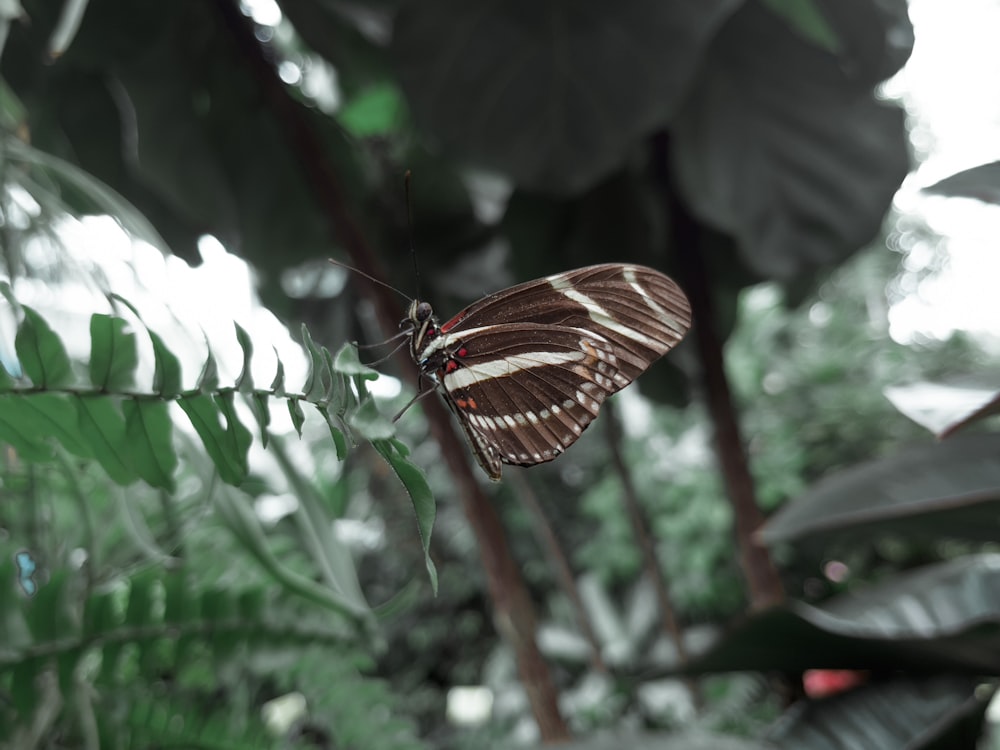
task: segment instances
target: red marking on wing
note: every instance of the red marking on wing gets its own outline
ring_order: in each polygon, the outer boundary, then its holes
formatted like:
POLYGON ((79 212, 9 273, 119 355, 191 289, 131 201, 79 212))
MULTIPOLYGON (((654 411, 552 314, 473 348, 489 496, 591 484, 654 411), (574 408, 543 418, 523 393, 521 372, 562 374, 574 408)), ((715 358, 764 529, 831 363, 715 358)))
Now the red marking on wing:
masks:
POLYGON ((467 399, 468 407, 469 408, 474 410, 478 408, 478 407, 474 399, 471 396, 467 399))
POLYGON ((442 333, 446 333, 457 324, 466 316, 468 309, 464 309, 447 322, 440 326, 440 330, 442 333))
POLYGON ((468 350, 464 347, 462 347, 458 349, 457 354, 459 357, 466 357, 468 353, 468 350))
POLYGON ((458 369, 458 364, 453 360, 448 360, 445 366, 445 373, 451 373, 458 369))

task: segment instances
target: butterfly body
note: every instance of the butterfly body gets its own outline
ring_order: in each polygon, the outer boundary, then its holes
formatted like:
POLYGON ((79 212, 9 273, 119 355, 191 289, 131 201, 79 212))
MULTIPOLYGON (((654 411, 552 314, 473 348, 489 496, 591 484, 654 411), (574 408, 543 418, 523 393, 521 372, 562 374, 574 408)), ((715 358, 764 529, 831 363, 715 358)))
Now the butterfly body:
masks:
POLYGON ((440 325, 429 303, 414 300, 400 326, 410 334, 410 352, 422 375, 431 378, 460 422, 480 465, 492 480, 500 479, 502 463, 528 466, 552 460, 574 442, 594 419, 606 397, 628 385, 653 362, 678 343, 691 325, 690 306, 681 289, 670 279, 654 269, 628 264, 601 264, 526 282, 487 296, 440 325))

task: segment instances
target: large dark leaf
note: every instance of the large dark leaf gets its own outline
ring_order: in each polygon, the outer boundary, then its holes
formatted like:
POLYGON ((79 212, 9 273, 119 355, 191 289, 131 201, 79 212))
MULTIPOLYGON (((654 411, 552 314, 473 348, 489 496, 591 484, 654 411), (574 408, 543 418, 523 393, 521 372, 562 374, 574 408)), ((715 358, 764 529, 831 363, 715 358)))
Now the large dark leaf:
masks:
POLYGON ((867 748, 910 750, 936 748, 943 750, 974 747, 992 689, 978 695, 976 680, 958 677, 939 677, 921 681, 895 681, 871 685, 823 700, 801 703, 791 709, 767 739, 779 746, 791 750, 852 750, 867 748))
POLYGON ((943 439, 978 421, 1000 413, 1000 372, 984 372, 973 376, 962 377, 942 382, 920 382, 886 388, 885 395, 900 412, 943 439))
POLYGON ((868 539, 889 534, 993 540, 1000 539, 1000 522, 996 504, 1000 499, 1000 434, 968 434, 940 443, 929 443, 891 457, 848 469, 828 477, 777 513, 758 534, 766 544, 787 541, 802 543, 835 538, 868 539))
POLYGON ((908 168, 907 140, 902 110, 875 99, 872 86, 903 62, 909 45, 890 46, 888 39, 912 40, 912 32, 901 0, 885 4, 862 0, 822 3, 842 45, 837 55, 810 42, 758 3, 746 3, 721 31, 706 54, 704 68, 685 107, 672 125, 672 160, 683 197, 695 215, 712 227, 736 237, 745 263, 765 277, 786 279, 818 266, 843 260, 874 237, 908 168), (879 5, 888 5, 897 13, 884 15, 879 5))
POLYGON ((933 673, 1000 674, 1000 555, 979 555, 922 568, 855 593, 839 596, 819 607, 796 602, 756 614, 684 668, 691 674, 744 670, 798 672, 814 668, 933 673))
POLYGON ((952 197, 967 197, 994 204, 1000 203, 1000 161, 995 161, 962 171, 943 179, 924 189, 928 193, 952 197))
POLYGON ((405 4, 396 19, 392 47, 399 76, 417 123, 450 154, 508 173, 521 186, 560 192, 575 192, 586 188, 620 164, 637 139, 668 122, 686 92, 710 37, 738 4, 737 0, 688 0, 666 3, 655 0, 634 0, 611 4, 590 0, 554 0, 541 5, 531 0, 490 0, 470 3, 463 0, 428 0, 405 4))

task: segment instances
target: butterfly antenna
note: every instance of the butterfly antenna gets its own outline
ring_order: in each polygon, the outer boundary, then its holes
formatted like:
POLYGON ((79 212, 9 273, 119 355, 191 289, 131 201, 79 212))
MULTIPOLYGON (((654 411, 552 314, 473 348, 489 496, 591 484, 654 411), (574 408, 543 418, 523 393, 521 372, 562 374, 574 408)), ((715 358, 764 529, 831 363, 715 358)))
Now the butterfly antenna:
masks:
POLYGON ((411 184, 412 171, 406 170, 404 177, 404 186, 407 214, 407 225, 411 259, 416 280, 417 298, 420 299, 422 294, 421 282, 414 242, 413 237, 413 214, 411 184))
POLYGON ((412 302, 412 298, 397 288, 366 273, 356 268, 328 257, 328 262, 334 265, 358 274, 366 278, 370 281, 376 284, 392 291, 398 294, 407 300, 412 302))

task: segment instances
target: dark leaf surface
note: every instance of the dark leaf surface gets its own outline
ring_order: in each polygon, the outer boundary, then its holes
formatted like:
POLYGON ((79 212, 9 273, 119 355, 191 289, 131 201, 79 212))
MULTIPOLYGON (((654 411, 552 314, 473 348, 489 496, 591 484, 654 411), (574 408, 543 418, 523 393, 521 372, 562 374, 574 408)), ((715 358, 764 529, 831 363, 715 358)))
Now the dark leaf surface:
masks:
POLYGON ((757 613, 688 665, 689 673, 747 670, 800 672, 809 669, 848 669, 921 673, 948 672, 975 675, 1000 674, 1000 555, 984 554, 924 567, 854 593, 841 595, 816 608, 799 602, 757 613))
POLYGON ((875 237, 894 194, 908 170, 909 158, 902 110, 875 99, 872 87, 903 63, 909 45, 893 45, 890 40, 913 38, 903 3, 888 3, 897 12, 886 16, 877 4, 866 0, 821 4, 840 37, 853 43, 837 56, 811 43, 758 3, 746 3, 727 23, 708 50, 701 76, 671 129, 672 160, 683 197, 695 215, 714 228, 735 237, 745 264, 763 277, 784 279, 844 259, 875 237))
POLYGON ((758 534, 767 545, 785 541, 803 542, 808 539, 842 537, 870 539, 889 534, 916 534, 938 538, 949 535, 961 538, 995 540, 1000 534, 1000 519, 996 504, 1000 499, 1000 434, 964 434, 948 441, 917 446, 891 457, 847 469, 829 476, 775 514, 758 534))
POLYGON ((395 21, 392 45, 397 71, 415 119, 450 154, 508 174, 521 186, 556 192, 579 192, 613 170, 640 138, 668 122, 688 88, 710 38, 738 4, 730 0, 687 0, 669 3, 647 0, 610 4, 587 0, 555 0, 540 7, 530 0, 467 3, 462 0, 433 0, 404 4, 395 21))
POLYGON ((969 747, 979 733, 984 712, 993 690, 978 694, 976 680, 959 677, 937 677, 918 681, 895 681, 873 684, 820 701, 806 701, 792 708, 767 738, 779 747, 791 750, 852 750, 866 748, 910 750, 914 748, 952 748, 969 747))
POLYGON ((990 162, 957 173, 941 180, 923 189, 928 193, 952 197, 963 197, 976 199, 988 203, 995 204, 1000 203, 1000 161, 990 162))

